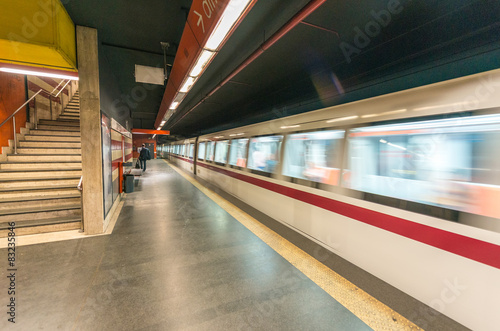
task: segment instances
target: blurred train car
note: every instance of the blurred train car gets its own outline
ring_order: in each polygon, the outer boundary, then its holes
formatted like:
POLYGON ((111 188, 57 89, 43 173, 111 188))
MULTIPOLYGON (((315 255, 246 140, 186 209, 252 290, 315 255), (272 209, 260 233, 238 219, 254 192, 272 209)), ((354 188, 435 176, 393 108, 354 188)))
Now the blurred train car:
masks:
MULTIPOLYGON (((499 324, 498 311, 500 304, 500 124, 500 70, 488 72, 351 103, 163 145, 164 155, 180 167, 215 185, 406 293, 473 329, 488 329, 499 324)), ((417 323, 424 327, 433 316, 415 311, 417 323)))

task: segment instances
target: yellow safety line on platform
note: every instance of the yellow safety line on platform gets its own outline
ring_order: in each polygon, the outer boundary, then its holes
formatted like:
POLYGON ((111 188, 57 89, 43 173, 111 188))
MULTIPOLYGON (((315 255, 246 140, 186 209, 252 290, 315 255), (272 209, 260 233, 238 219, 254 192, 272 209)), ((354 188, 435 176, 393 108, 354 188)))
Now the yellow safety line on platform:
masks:
POLYGON ((279 254, 346 308, 370 327, 375 330, 424 330, 419 327, 344 278, 293 244, 249 215, 197 181, 172 164, 164 160, 171 167, 208 197, 216 203, 279 254))

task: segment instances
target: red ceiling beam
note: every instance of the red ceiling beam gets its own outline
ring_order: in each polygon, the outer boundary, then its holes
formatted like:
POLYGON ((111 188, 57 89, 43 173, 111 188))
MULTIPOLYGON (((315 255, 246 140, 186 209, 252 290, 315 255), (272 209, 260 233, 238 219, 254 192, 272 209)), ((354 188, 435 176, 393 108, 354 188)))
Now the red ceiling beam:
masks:
MULTIPOLYGON (((194 0, 192 4, 174 62, 167 86, 155 121, 155 128, 159 127, 172 102, 177 94, 184 80, 187 76, 203 50, 203 48, 211 34, 216 28, 220 18, 231 0, 194 0)), ((220 45, 219 49, 223 46, 225 42, 241 22, 251 9, 257 0, 252 0, 240 17, 239 21, 235 23, 220 45)))
POLYGON ((246 59, 209 93, 193 107, 183 114, 183 116, 170 125, 173 126, 181 120, 211 96, 239 73, 268 49, 284 36, 307 17, 328 0, 312 0, 283 26, 246 59))
POLYGON ((142 129, 132 129, 132 133, 135 134, 144 134, 155 135, 153 134, 160 135, 170 135, 170 131, 166 130, 160 130, 142 129))

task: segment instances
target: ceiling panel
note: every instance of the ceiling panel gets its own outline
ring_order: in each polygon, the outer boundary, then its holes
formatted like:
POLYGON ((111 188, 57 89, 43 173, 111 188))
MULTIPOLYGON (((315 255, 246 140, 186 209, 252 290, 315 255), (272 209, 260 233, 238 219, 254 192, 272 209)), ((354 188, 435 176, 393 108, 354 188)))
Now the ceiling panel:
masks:
MULTIPOLYGON (((208 70, 179 112, 167 125, 174 132, 188 136, 241 125, 350 101, 428 83, 450 78, 455 73, 440 75, 438 70, 431 78, 419 79, 417 73, 447 63, 457 62, 499 47, 499 25, 500 2, 496 1, 352 1, 348 2, 328 1, 304 21, 310 25, 300 24, 208 99, 205 104, 191 109, 200 100, 235 67, 234 61, 228 60, 229 53, 221 52, 209 69, 217 68, 217 75, 208 70), (406 83, 399 86, 390 82, 405 76, 411 77, 406 83)), ((240 47, 246 39, 230 39, 226 50, 231 53, 238 44, 240 48, 236 54, 249 54, 257 48, 252 35, 248 35, 249 47, 240 47)), ((478 65, 477 70, 487 70, 491 65, 478 65)), ((456 75, 467 74, 465 70, 456 70, 456 75)), ((292 15, 278 19, 285 23, 292 15)), ((258 34, 259 29, 245 28, 258 34)), ((238 63, 245 58, 238 57, 238 63)))

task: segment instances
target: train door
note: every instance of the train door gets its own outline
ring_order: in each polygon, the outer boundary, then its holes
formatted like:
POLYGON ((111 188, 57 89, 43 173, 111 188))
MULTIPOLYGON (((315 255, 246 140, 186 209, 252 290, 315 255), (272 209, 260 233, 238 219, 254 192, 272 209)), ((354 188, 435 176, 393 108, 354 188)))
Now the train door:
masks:
POLYGON ((197 169, 198 151, 198 141, 199 137, 196 137, 195 142, 194 140, 194 145, 193 162, 193 174, 196 175, 197 173, 197 169))
POLYGON ((155 159, 155 154, 154 143, 145 143, 147 149, 148 148, 149 150, 151 155, 151 159, 155 159))

